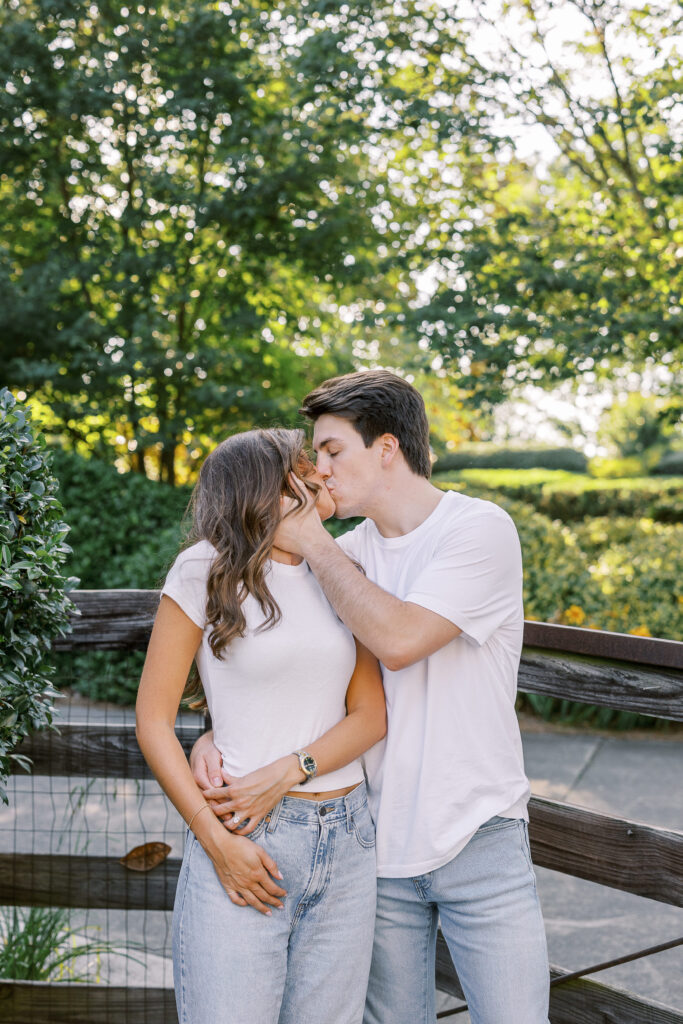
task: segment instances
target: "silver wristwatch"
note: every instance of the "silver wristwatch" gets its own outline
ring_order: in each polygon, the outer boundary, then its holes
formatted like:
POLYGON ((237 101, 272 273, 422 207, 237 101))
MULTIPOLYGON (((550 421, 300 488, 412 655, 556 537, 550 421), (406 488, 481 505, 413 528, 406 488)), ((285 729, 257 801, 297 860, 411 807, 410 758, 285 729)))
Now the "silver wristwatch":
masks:
POLYGON ((302 784, 312 779, 317 775, 318 767, 314 757, 305 750, 298 750, 293 753, 298 757, 300 769, 304 773, 306 777, 302 784))

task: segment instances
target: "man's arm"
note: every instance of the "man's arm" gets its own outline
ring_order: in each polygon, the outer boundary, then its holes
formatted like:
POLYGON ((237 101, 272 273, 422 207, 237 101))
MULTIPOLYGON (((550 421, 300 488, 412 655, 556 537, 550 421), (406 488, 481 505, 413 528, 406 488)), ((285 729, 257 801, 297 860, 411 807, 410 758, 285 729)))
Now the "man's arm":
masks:
POLYGON ((403 601, 386 591, 363 576, 321 524, 319 518, 317 528, 312 514, 301 516, 302 520, 309 520, 299 534, 301 551, 337 614, 351 631, 389 670, 397 671, 421 660, 447 644, 461 633, 461 629, 446 618, 417 604, 403 601))

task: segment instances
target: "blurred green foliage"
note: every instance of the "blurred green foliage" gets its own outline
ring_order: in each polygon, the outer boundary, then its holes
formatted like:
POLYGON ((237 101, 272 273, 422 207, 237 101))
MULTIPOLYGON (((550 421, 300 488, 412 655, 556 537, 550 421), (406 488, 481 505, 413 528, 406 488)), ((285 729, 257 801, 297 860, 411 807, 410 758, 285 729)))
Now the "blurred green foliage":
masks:
POLYGON ((683 478, 598 478, 547 470, 467 469, 458 472, 435 476, 435 483, 460 482, 470 491, 483 488, 505 496, 526 502, 541 513, 565 523, 578 521, 591 516, 613 515, 651 518, 661 522, 683 523, 683 478))
POLYGON ((457 451, 440 456, 433 468, 434 474, 471 468, 510 469, 527 470, 538 469, 561 470, 568 472, 585 473, 588 467, 588 459, 583 453, 571 448, 516 449, 508 447, 497 448, 490 443, 479 447, 465 446, 457 451))
POLYGON ((665 475, 679 475, 683 476, 683 451, 673 451, 665 454, 657 464, 652 469, 652 474, 665 475))
POLYGON ((120 474, 113 465, 94 459, 86 459, 74 453, 54 450, 52 464, 58 479, 65 520, 69 524, 72 553, 69 559, 70 572, 79 577, 81 589, 153 588, 159 585, 179 548, 181 539, 181 523, 192 490, 188 487, 169 487, 132 472, 120 474))

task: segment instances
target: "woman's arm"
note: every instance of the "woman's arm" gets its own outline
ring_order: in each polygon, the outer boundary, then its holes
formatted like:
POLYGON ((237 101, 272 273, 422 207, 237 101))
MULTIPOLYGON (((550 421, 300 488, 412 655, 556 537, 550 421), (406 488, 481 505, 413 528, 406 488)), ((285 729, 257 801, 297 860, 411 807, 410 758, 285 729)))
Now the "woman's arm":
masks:
MULTIPOLYGON (((307 744, 306 749, 317 761, 319 775, 334 771, 351 762, 386 735, 386 708, 381 674, 377 660, 365 647, 356 640, 357 656, 356 664, 346 695, 347 715, 312 744, 307 744)), ((241 822, 249 818, 249 824, 239 829, 239 835, 247 835, 254 830, 261 819, 287 792, 306 779, 296 755, 289 754, 241 778, 232 777, 223 771, 223 777, 227 785, 220 788, 213 787, 205 790, 204 795, 212 804, 216 815, 238 814, 241 822)), ((228 828, 234 828, 231 819, 225 822, 228 828)), ((315 791, 314 779, 310 788, 315 791)))
POLYGON ((212 813, 197 813, 208 806, 201 791, 194 781, 182 748, 174 732, 175 720, 187 676, 203 633, 170 597, 163 595, 155 621, 140 682, 136 708, 136 735, 145 759, 162 787, 186 822, 192 821, 193 832, 212 861, 220 881, 233 903, 252 906, 264 913, 271 914, 266 904, 281 907, 280 897, 286 893, 271 877, 282 878, 276 864, 261 847, 249 840, 228 834, 212 813))

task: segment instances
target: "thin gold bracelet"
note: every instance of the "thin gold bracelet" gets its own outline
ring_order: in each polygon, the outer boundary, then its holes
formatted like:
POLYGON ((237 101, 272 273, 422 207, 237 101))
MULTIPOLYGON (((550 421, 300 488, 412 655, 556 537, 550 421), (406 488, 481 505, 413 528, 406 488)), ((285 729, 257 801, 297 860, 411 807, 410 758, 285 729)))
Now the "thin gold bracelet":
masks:
POLYGON ((187 825, 190 830, 195 817, 202 811, 210 806, 207 802, 203 806, 196 811, 195 811, 187 825))

